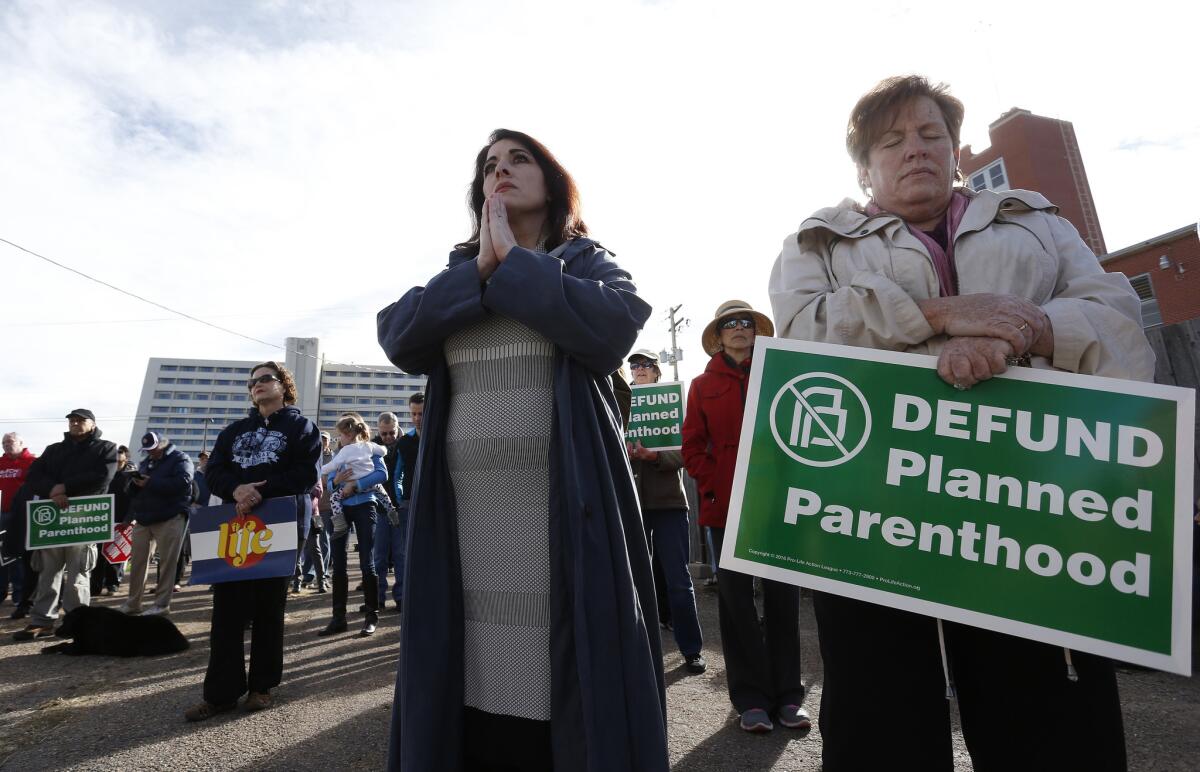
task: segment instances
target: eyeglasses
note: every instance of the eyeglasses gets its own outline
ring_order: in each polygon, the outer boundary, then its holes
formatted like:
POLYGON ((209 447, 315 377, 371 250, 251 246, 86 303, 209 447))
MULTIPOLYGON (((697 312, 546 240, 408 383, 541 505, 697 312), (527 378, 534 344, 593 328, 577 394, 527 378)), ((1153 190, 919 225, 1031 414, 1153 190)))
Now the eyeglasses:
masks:
POLYGON ((740 327, 743 329, 749 329, 755 326, 754 319, 738 318, 733 318, 722 321, 719 326, 721 330, 731 330, 740 327))
POLYGON ((631 371, 635 371, 645 369, 654 369, 656 365, 650 362, 631 362, 629 365, 631 371))
POLYGON ((253 389, 256 384, 266 384, 272 382, 281 382, 281 378, 274 374, 265 374, 255 378, 248 379, 247 384, 248 389, 253 389))

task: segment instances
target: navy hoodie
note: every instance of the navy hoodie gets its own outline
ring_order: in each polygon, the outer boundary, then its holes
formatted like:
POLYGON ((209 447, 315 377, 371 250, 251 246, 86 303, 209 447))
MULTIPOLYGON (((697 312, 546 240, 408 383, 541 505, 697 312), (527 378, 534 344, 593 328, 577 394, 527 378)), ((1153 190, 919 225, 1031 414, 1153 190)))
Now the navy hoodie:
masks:
POLYGON ((233 491, 238 485, 263 481, 267 483, 258 489, 264 499, 286 496, 305 497, 304 502, 298 503, 297 517, 302 537, 307 530, 307 497, 318 478, 321 455, 320 433, 317 427, 294 406, 285 406, 265 419, 255 407, 251 409, 248 416, 233 423, 221 431, 212 449, 205 472, 209 490, 228 504, 233 502, 233 491))

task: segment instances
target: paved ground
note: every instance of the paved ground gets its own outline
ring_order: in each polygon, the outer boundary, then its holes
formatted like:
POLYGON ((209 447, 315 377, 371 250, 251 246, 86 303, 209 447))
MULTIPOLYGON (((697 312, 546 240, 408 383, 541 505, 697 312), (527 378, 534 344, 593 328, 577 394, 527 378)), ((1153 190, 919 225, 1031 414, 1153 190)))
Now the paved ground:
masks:
MULTIPOLYGON (((11 605, 4 604, 0 619, 0 770, 218 769, 301 770, 382 769, 385 760, 400 616, 388 610, 375 637, 363 640, 350 634, 327 639, 314 636, 329 616, 329 596, 306 592, 288 601, 285 682, 276 692, 277 707, 257 714, 232 713, 201 724, 185 724, 181 712, 198 699, 206 660, 210 596, 204 588, 188 588, 175 599, 173 618, 194 645, 183 655, 137 660, 39 655, 46 642, 13 643, 9 635, 24 623, 7 620, 11 605)), ((717 629, 715 592, 697 588, 710 670, 703 676, 687 676, 678 653, 666 657, 672 767, 679 772, 730 770, 819 770, 820 736, 816 730, 806 735, 780 729, 766 736, 749 736, 736 729, 727 699, 717 629)), ((1200 764, 1200 682, 1155 672, 1123 671, 1121 676, 1131 768, 1138 770, 1195 770, 1200 764)), ((810 605, 803 603, 804 669, 810 689, 807 707, 816 719, 821 690, 820 663, 810 605)), ((960 737, 955 737, 959 771, 972 769, 960 737)), ((1020 742, 1020 716, 1013 716, 1014 742, 1020 742)), ((98 599, 101 605, 117 605, 124 597, 98 599)))

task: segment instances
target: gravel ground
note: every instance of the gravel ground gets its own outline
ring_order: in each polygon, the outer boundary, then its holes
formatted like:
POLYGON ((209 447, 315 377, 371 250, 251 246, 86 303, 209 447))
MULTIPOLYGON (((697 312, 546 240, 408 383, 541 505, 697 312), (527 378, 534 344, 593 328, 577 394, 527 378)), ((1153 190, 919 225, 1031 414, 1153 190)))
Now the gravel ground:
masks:
MULTIPOLYGON (((175 597, 172 618, 193 644, 183 655, 134 660, 39 655, 46 642, 14 643, 9 635, 25 623, 8 620, 9 604, 4 604, 0 635, 0 770, 218 770, 252 768, 259 770, 380 770, 385 763, 401 616, 391 610, 385 612, 377 635, 365 640, 348 633, 328 639, 314 635, 329 618, 329 596, 306 591, 290 597, 287 610, 285 676, 274 708, 254 715, 236 711, 197 725, 183 722, 182 711, 198 700, 206 663, 210 597, 205 588, 187 588, 175 597)), ((697 586, 709 670, 702 676, 687 675, 669 637, 666 641, 671 763, 678 772, 729 770, 817 770, 820 766, 820 732, 803 734, 780 728, 765 736, 750 736, 738 730, 727 699, 718 633, 715 591, 697 586)), ((1195 770, 1200 764, 1200 685, 1193 679, 1149 671, 1120 671, 1131 770, 1195 770)), ((805 705, 815 721, 820 700, 821 667, 810 603, 802 603, 803 663, 810 691, 805 705)), ((956 770, 972 769, 960 736, 955 734, 956 770)), ((100 598, 97 604, 116 605, 124 600, 123 591, 115 598, 100 598)), ((1014 717, 1014 741, 1019 741, 1020 716, 1014 717)), ((361 602, 352 592, 351 609, 361 602)))

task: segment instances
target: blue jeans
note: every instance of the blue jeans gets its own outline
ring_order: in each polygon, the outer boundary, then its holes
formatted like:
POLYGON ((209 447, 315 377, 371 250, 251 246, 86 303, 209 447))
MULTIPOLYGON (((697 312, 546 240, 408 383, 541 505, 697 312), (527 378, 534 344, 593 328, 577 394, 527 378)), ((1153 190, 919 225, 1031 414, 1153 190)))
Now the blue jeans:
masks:
POLYGON ((408 514, 407 501, 397 508, 399 524, 393 526, 386 516, 378 518, 375 526, 374 553, 375 572, 379 578, 379 593, 381 605, 387 598, 387 571, 390 558, 395 570, 395 579, 392 591, 394 602, 402 603, 404 575, 406 559, 406 549, 408 514))
MULTIPOLYGON (((348 523, 352 523, 358 538, 357 546, 361 571, 364 578, 375 575, 375 567, 372 559, 374 527, 377 515, 374 502, 368 501, 363 503, 343 507, 343 511, 348 523)), ((341 536, 332 540, 332 576, 345 576, 347 572, 347 551, 349 535, 349 531, 341 536)))
POLYGON ((689 552, 688 519, 686 509, 660 509, 644 511, 643 515, 648 541, 661 566, 665 580, 675 640, 682 654, 687 657, 700 654, 703 640, 699 623, 694 591, 688 566, 689 552))
MULTIPOLYGON (((322 522, 322 528, 316 537, 319 541, 323 563, 323 568, 326 575, 330 573, 331 552, 330 535, 332 531, 332 522, 329 514, 321 514, 322 522)), ((303 577, 305 581, 312 581, 315 577, 315 568, 313 564, 313 556, 311 551, 306 550, 303 557, 302 568, 303 577)))

